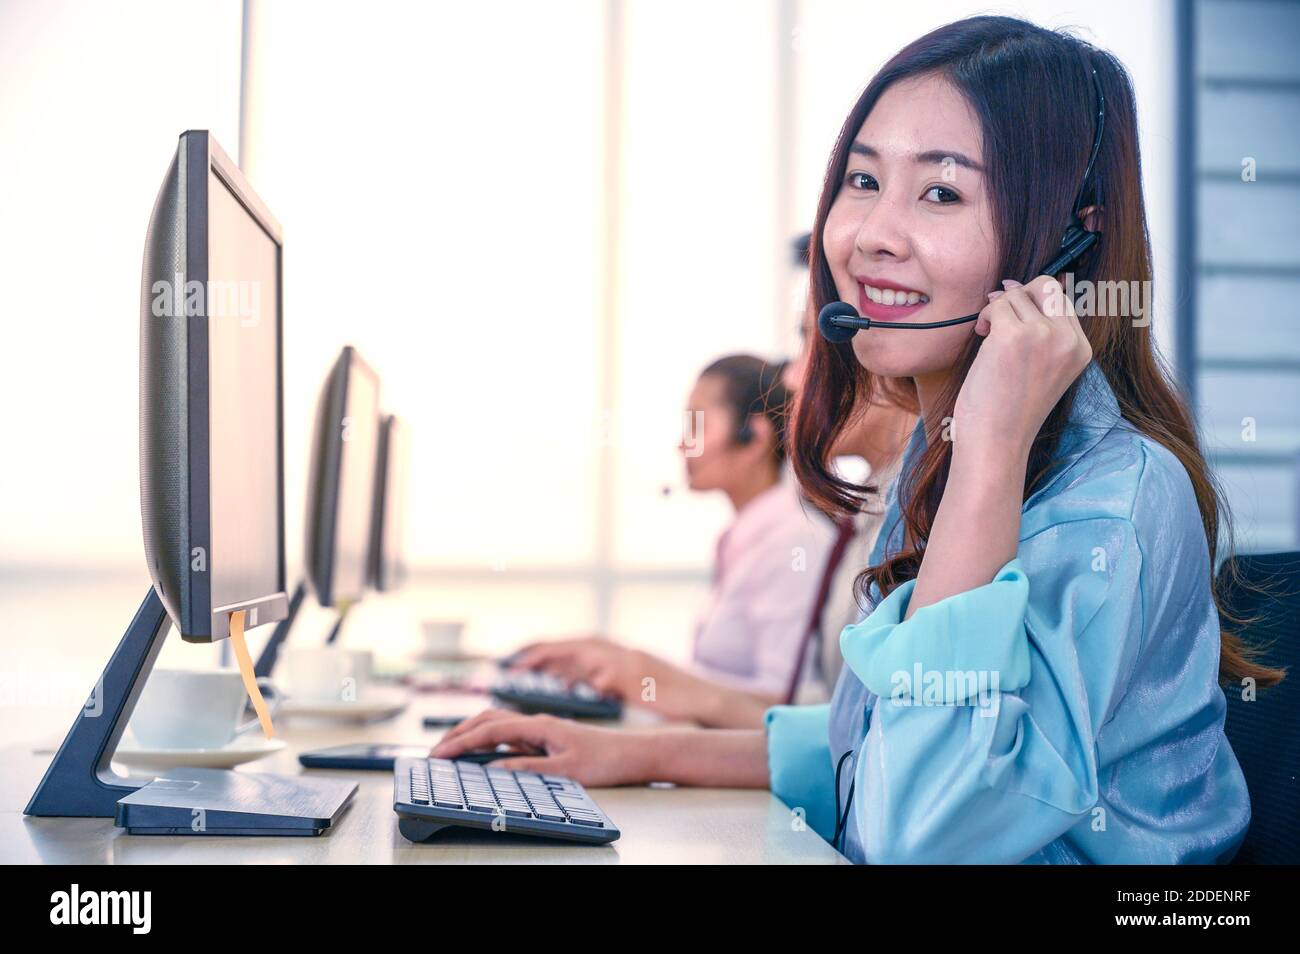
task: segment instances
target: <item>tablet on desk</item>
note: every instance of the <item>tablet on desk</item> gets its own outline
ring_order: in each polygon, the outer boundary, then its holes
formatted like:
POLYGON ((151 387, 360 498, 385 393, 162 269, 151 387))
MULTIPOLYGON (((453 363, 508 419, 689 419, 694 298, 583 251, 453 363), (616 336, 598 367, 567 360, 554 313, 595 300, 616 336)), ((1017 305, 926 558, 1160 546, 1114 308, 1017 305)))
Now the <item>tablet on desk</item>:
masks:
MULTIPOLYGON (((397 758, 428 758, 431 746, 425 745, 377 744, 360 743, 341 745, 303 753, 298 758, 303 767, 316 768, 391 771, 397 758)), ((515 753, 508 750, 500 749, 492 751, 465 753, 457 757, 457 761, 468 761, 484 764, 515 753)))

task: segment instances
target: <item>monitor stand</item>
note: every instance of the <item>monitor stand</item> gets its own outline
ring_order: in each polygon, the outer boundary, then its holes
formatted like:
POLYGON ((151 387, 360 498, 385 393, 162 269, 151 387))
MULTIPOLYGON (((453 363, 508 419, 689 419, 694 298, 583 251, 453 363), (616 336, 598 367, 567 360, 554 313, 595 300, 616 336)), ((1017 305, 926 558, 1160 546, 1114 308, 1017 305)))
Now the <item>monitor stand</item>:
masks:
POLYGON ((303 835, 321 834, 333 824, 355 795, 357 784, 341 780, 255 774, 211 769, 178 769, 151 781, 126 779, 113 773, 110 762, 164 641, 170 619, 152 586, 112 656, 85 706, 81 710, 23 813, 43 817, 109 817, 132 833, 303 835))
POLYGON ((337 643, 343 625, 347 614, 347 608, 338 610, 338 616, 326 639, 326 645, 331 646, 337 643))
MULTIPOLYGON (((303 601, 306 591, 306 582, 300 582, 291 597, 286 618, 278 623, 263 648, 254 666, 255 675, 260 678, 269 678, 272 674, 280 652, 287 639, 303 601)), ((336 642, 342 625, 344 615, 341 611, 326 640, 326 645, 332 645, 336 642)))
POLYGON ((306 588, 305 582, 299 582, 290 600, 286 617, 277 623, 270 637, 259 655, 254 667, 254 673, 259 678, 269 678, 277 662, 279 653, 288 636, 305 596, 306 588))

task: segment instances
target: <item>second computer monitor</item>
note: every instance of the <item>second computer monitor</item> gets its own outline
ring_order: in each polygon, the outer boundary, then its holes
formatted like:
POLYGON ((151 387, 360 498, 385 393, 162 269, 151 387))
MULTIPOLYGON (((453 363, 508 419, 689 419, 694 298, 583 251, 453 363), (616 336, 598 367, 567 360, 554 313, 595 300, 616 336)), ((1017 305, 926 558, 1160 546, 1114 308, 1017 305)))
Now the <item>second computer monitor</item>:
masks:
POLYGON ((394 590, 402 584, 406 575, 404 548, 404 530, 406 503, 407 447, 406 430, 397 417, 389 414, 381 420, 372 524, 371 565, 370 575, 372 588, 382 592, 394 590))
POLYGON ((379 434, 379 377, 350 345, 344 348, 327 378, 318 403, 308 495, 306 561, 308 576, 321 604, 341 608, 362 598, 369 577, 373 506, 379 434))

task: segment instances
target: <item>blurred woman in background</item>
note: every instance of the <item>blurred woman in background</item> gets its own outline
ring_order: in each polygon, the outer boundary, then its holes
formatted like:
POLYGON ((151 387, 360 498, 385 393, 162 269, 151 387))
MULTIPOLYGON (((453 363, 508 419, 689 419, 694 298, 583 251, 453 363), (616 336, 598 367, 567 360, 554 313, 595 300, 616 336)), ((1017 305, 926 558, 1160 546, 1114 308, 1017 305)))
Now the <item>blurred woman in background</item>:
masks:
POLYGON ((716 542, 711 588, 696 622, 690 668, 683 668, 649 653, 621 645, 603 636, 538 642, 511 657, 515 668, 543 670, 658 712, 666 718, 716 726, 758 726, 767 707, 786 700, 800 670, 800 655, 837 535, 837 526, 804 501, 785 469, 785 437, 791 394, 783 382, 783 368, 750 355, 737 354, 717 359, 702 371, 687 401, 687 418, 701 423, 679 445, 691 491, 725 493, 735 517, 716 542))

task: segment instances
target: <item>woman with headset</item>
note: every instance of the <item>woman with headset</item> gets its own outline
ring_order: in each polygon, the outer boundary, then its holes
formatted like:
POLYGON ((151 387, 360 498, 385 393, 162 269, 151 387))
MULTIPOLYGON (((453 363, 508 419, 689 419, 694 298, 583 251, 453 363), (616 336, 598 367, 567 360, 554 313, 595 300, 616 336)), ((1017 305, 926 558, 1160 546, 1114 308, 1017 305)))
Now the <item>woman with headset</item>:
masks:
POLYGON ((847 118, 830 160, 814 229, 812 296, 818 309, 830 308, 796 411, 792 457, 804 493, 832 514, 850 511, 864 492, 831 474, 826 455, 850 408, 885 382, 904 378, 922 408, 870 562, 857 581, 871 612, 839 637, 845 664, 830 705, 769 709, 766 731, 607 731, 546 719, 487 714, 461 725, 433 751, 444 758, 505 741, 532 753, 499 764, 566 774, 596 785, 662 780, 687 784, 768 786, 814 829, 858 862, 1170 863, 1227 861, 1239 846, 1251 814, 1243 775, 1224 733, 1224 684, 1271 685, 1282 675, 1258 665, 1235 633, 1221 628, 1212 578, 1222 510, 1189 414, 1154 348, 1148 319, 1094 312, 1086 283, 1120 281, 1148 289, 1151 272, 1132 85, 1114 57, 1071 36, 1012 18, 980 16, 943 26, 905 47, 871 80, 847 118), (1062 287, 1068 273, 1083 293, 1076 304, 1062 287), (846 318, 848 304, 869 320, 846 318))
POLYGON ((677 666, 658 656, 597 636, 537 642, 511 656, 512 667, 547 671, 571 681, 585 682, 599 692, 656 710, 667 718, 713 726, 761 726, 765 710, 786 698, 823 573, 835 540, 835 525, 802 500, 794 482, 785 471, 785 434, 790 393, 783 382, 783 367, 739 353, 715 360, 700 373, 687 402, 686 417, 692 422, 680 445, 689 488, 696 492, 722 491, 734 510, 734 519, 717 540, 712 586, 696 622, 690 667, 677 666))

